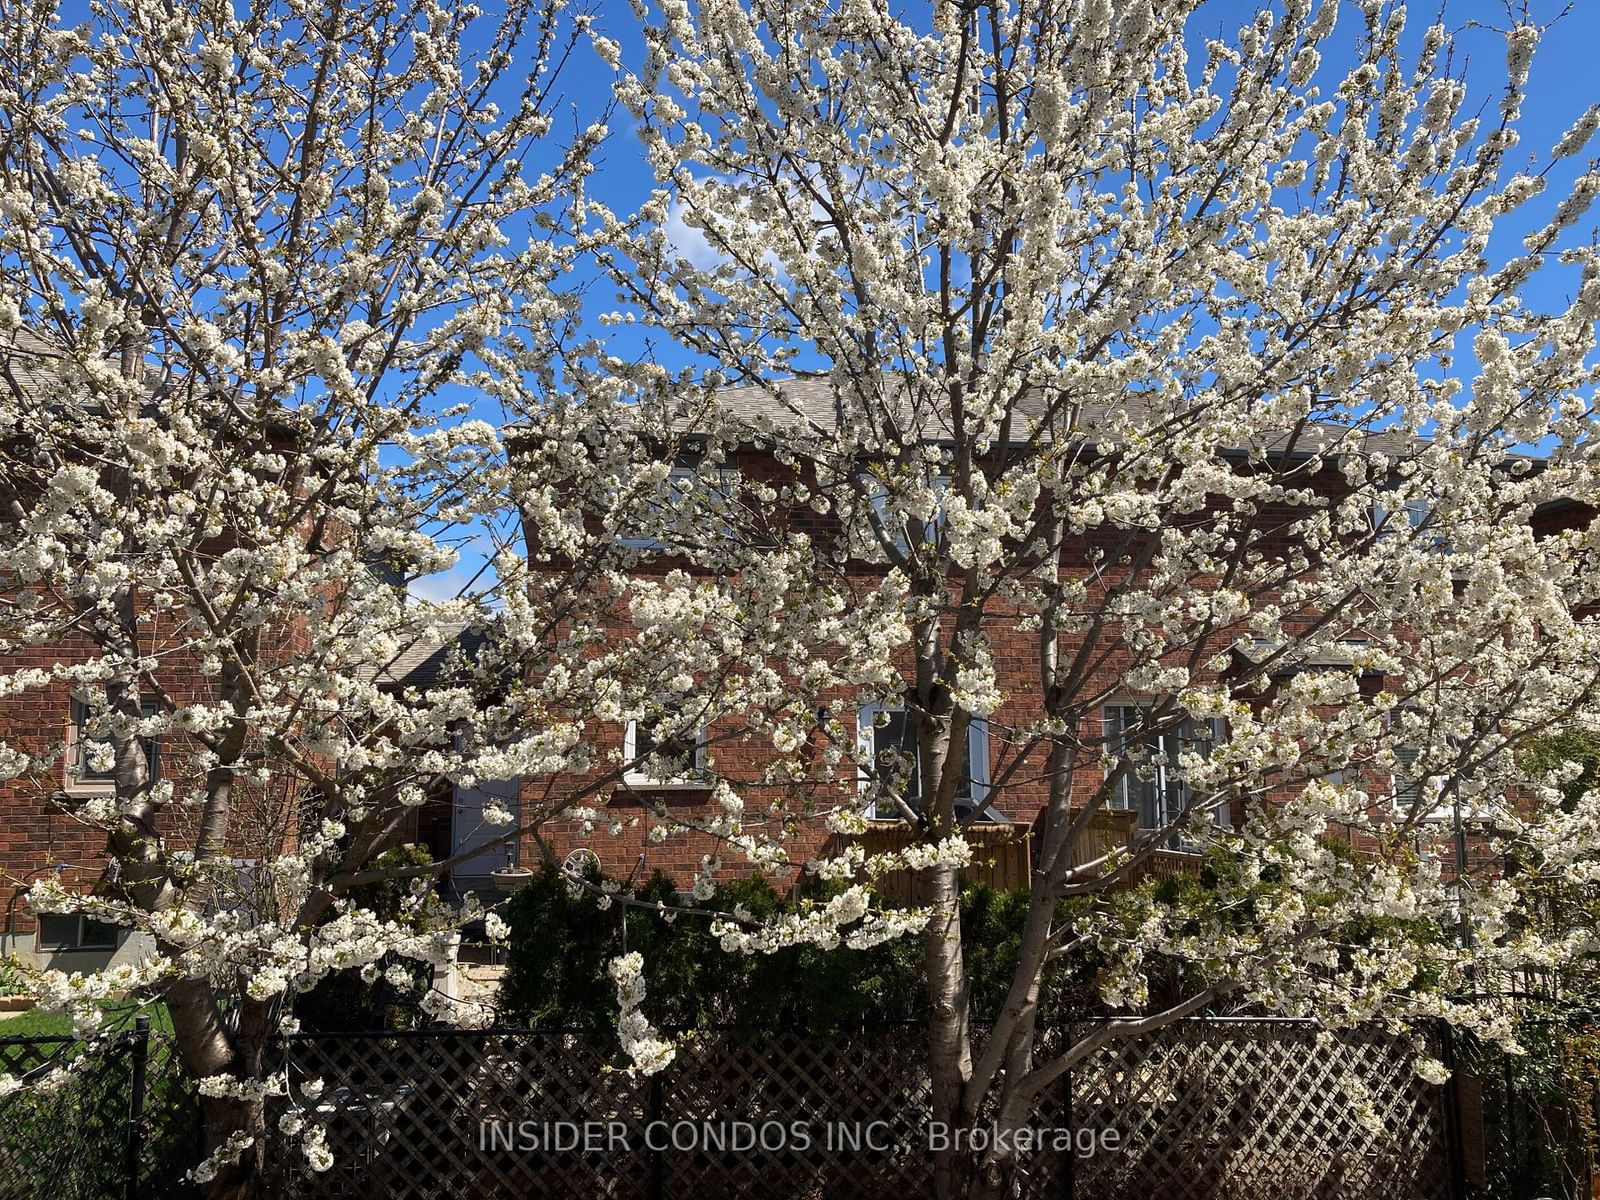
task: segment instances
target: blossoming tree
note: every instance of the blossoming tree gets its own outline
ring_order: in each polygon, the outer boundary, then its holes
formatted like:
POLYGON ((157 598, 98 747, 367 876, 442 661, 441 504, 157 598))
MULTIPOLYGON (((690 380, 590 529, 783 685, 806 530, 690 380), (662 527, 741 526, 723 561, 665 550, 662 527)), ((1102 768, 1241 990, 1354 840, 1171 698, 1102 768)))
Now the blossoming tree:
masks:
MULTIPOLYGON (((254 6, 126 0, 79 15, 53 2, 9 7, 0 19, 0 264, 0 578, 1 698, 76 717, 76 742, 27 724, 0 746, 0 772, 105 847, 104 870, 33 874, 34 911, 80 913, 146 936, 155 953, 99 972, 41 975, 40 1000, 98 1037, 108 998, 159 998, 169 1009, 180 1059, 203 1097, 207 1156, 195 1173, 213 1195, 250 1195, 261 1185, 269 1097, 283 1138, 316 1170, 330 1161, 316 1114, 318 1081, 284 1077, 266 1050, 272 1033, 293 1027, 294 997, 337 969, 410 982, 418 964, 443 965, 460 926, 485 915, 479 904, 442 905, 434 881, 461 860, 532 832, 550 815, 574 816, 628 765, 599 755, 594 731, 676 687, 767 728, 859 668, 833 644, 884 645, 898 611, 802 600, 805 555, 773 556, 721 580, 632 579, 633 549, 584 525, 639 527, 654 518, 652 479, 636 471, 642 427, 592 370, 578 392, 555 393, 565 355, 585 351, 572 265, 591 248, 579 220, 601 121, 553 132, 556 84, 587 23, 554 0, 510 0, 489 17, 469 3, 346 5, 281 0, 254 6), (435 864, 380 862, 425 800, 445 789, 529 777, 560 782, 520 811, 490 804, 472 847, 435 864), (437 588, 463 541, 491 564, 459 588, 437 588), (380 881, 411 885, 398 919, 355 899, 380 881), (400 666, 421 646, 443 663, 427 687, 410 686, 400 666), (63 774, 101 779, 93 794, 62 792, 63 774)), ((443 1018, 483 1019, 433 991, 423 1007, 443 1018)), ((637 1057, 656 1044, 642 1018, 624 1027, 637 1057)))
MULTIPOLYGON (((1595 109, 1523 167, 1516 131, 1539 29, 1522 17, 1503 34, 1505 88, 1485 110, 1454 71, 1456 35, 1440 25, 1409 32, 1403 3, 1297 0, 1263 9, 1226 40, 1201 40, 1199 0, 938 5, 909 19, 881 3, 751 3, 656 9, 643 64, 617 84, 660 182, 639 226, 608 225, 620 317, 672 338, 706 365, 708 409, 732 421, 759 395, 768 412, 750 431, 794 466, 811 506, 838 524, 817 557, 840 596, 900 595, 906 640, 877 696, 913 724, 919 797, 887 796, 918 832, 935 1121, 1025 1127, 1036 1096, 1098 1047, 1223 1003, 1340 1022, 1442 1016, 1511 1037, 1494 981, 1572 949, 1518 923, 1519 883, 1467 860, 1513 847, 1535 874, 1559 874, 1597 842, 1600 795, 1557 805, 1561 773, 1520 768, 1515 747, 1539 730, 1595 720, 1595 391, 1600 252, 1577 231, 1600 187, 1580 162, 1599 119, 1595 109), (975 721, 988 728, 988 805, 1043 788, 1043 811, 1033 828, 1031 906, 1009 995, 987 1028, 969 1014, 957 893, 967 823, 959 754, 975 721), (1062 1044, 1039 1027, 1040 981, 1051 964, 1094 962, 1106 1003, 1131 1014, 1062 1044), (1234 867, 1201 899, 1130 886, 1171 847, 1221 854, 1234 867), (1111 807, 1141 807, 1140 828, 1125 847, 1087 837, 1111 807), (1567 300, 1542 309, 1528 285, 1555 274, 1567 300), (1183 981, 1157 1000, 1148 983, 1159 962, 1183 981), (1566 171, 1576 182, 1542 203, 1547 177, 1566 171), (1552 525, 1543 514, 1575 501, 1580 518, 1552 525)), ((1007 1195, 1018 1162, 1000 1138, 981 1154, 946 1148, 935 1165, 938 1195, 1007 1195)), ((839 936, 822 916, 817 929, 724 927, 728 948, 756 953, 796 937, 839 936)), ((862 770, 854 721, 835 719, 832 742, 845 779, 862 770)), ((849 853, 818 869, 864 881, 876 864, 849 853)))
MULTIPOLYGON (((87 893, 47 876, 30 897, 35 910, 80 911, 154 938, 155 955, 94 975, 46 974, 41 999, 94 1031, 104 998, 131 993, 165 1000, 185 1069, 201 1083, 209 1156, 198 1172, 216 1195, 247 1192, 261 1167, 263 1098, 272 1089, 262 1054, 295 992, 337 967, 374 967, 387 953, 440 963, 449 947, 446 925, 382 920, 342 898, 437 780, 514 774, 499 759, 551 752, 483 716, 480 679, 467 670, 426 697, 380 687, 386 666, 410 644, 482 614, 474 596, 431 604, 407 597, 407 581, 451 564, 450 530, 473 516, 458 474, 492 470, 493 429, 441 420, 480 347, 508 328, 526 332, 523 368, 535 371, 571 308, 554 285, 572 253, 554 237, 556 203, 580 181, 603 127, 551 138, 550 93, 574 31, 557 23, 559 5, 513 0, 495 24, 467 5, 231 4, 116 3, 79 14, 51 3, 10 6, 0 22, 6 120, 0 139, 0 332, 8 350, 0 404, 4 639, 9 652, 44 645, 49 665, 7 669, 0 692, 74 697, 87 767, 112 781, 103 794, 61 806, 109 843, 106 875, 87 893), (160 771, 144 747, 160 740, 160 771)), ((5 776, 60 788, 61 740, 20 738, 3 748, 5 776)), ((327 1160, 319 1129, 290 1117, 312 1166, 327 1160)))
MULTIPOLYGON (((81 912, 153 939, 153 956, 98 973, 40 978, 42 1003, 69 1011, 85 1036, 96 1030, 105 998, 132 994, 166 1001, 184 1067, 201 1085, 209 1156, 197 1174, 217 1196, 250 1192, 262 1167, 264 1097, 286 1089, 263 1057, 267 1038, 290 1019, 292 996, 336 968, 377 970, 387 956, 440 963, 462 918, 429 900, 433 868, 371 865, 436 787, 583 765, 582 704, 562 697, 563 720, 530 725, 527 666, 582 638, 584 588, 525 590, 514 558, 449 600, 409 596, 407 583, 450 567, 462 531, 500 551, 510 496, 496 427, 452 418, 464 384, 491 368, 530 388, 547 383, 577 304, 560 283, 581 243, 561 234, 563 205, 578 194, 603 125, 552 134, 552 90, 582 22, 561 24, 559 3, 512 0, 492 20, 467 3, 396 5, 129 3, 78 12, 50 3, 8 6, 0 21, 5 123, 0 132, 0 403, 2 695, 80 710, 78 746, 29 730, 0 747, 3 775, 47 799, 61 789, 64 753, 107 783, 93 796, 52 801, 109 847, 99 880, 44 877, 29 897, 35 910, 81 912), (388 669, 414 644, 445 645, 463 623, 487 642, 474 661, 456 660, 425 694, 395 686, 388 669), (386 921, 348 898, 362 883, 414 876, 410 918, 386 921), (496 615, 496 585, 513 599, 496 615)), ((327 1161, 308 1091, 292 1093, 284 1120, 314 1168, 327 1161)))
MULTIPOLYGON (((1596 249, 1572 236, 1600 185, 1591 170, 1530 226, 1545 175, 1510 165, 1536 30, 1509 28, 1507 90, 1489 117, 1471 116, 1444 30, 1402 44, 1402 5, 1298 0, 1203 48, 1186 31, 1198 2, 938 7, 924 28, 878 4, 666 7, 647 32, 647 66, 618 83, 661 186, 639 213, 615 219, 587 193, 598 124, 552 136, 551 89, 584 23, 535 0, 512 0, 491 23, 473 5, 118 3, 71 30, 47 1, 0 16, 0 354, 2 631, 8 650, 50 646, 49 665, 6 667, 3 694, 73 695, 104 795, 63 805, 109 844, 109 867, 92 891, 41 883, 31 902, 149 933, 158 953, 137 965, 42 984, 89 1031, 109 994, 161 995, 206 1104, 212 1192, 246 1195, 259 1180, 268 1094, 313 1167, 326 1161, 306 1081, 274 1079, 265 1047, 295 993, 334 969, 443 958, 457 914, 429 900, 433 867, 372 865, 434 786, 526 776, 521 815, 487 810, 509 841, 557 816, 606 825, 603 795, 633 764, 662 775, 694 728, 772 747, 749 779, 703 764, 710 815, 655 817, 658 836, 707 835, 761 866, 779 863, 805 821, 848 836, 885 805, 918 831, 910 848, 817 860, 836 894, 768 924, 732 911, 718 927, 730 952, 924 937, 936 1120, 1024 1126, 1035 1095, 1100 1045, 1225 1001, 1346 1021, 1440 1014, 1509 1035, 1487 983, 1571 947, 1521 930, 1517 882, 1458 871, 1466 824, 1551 875, 1600 842, 1594 796, 1557 804, 1567 771, 1519 766, 1520 741, 1586 720, 1596 681, 1594 535, 1587 519, 1540 523, 1555 502, 1591 506, 1596 249), (1029 915, 1011 993, 986 1029, 968 1014, 957 888, 968 850, 959 754, 976 722, 988 730, 987 806, 1039 795, 1029 915), (569 272, 587 254, 612 273, 625 320, 682 343, 711 373, 695 382, 586 338, 569 272), (1063 1046, 1039 1028, 1040 982, 1050 964, 1092 962, 1120 1019, 1063 1046), (1172 845, 1221 854, 1234 867, 1215 889, 1174 902, 1130 883, 1172 845), (902 711, 915 733, 916 796, 866 745, 840 694, 902 711), (425 691, 390 682, 394 659, 465 625, 480 645, 425 691), (494 569, 449 601, 413 597, 407 583, 450 566, 462 537, 486 541, 494 569), (380 920, 349 893, 380 878, 414 878, 413 921, 380 920), (737 480, 717 468, 735 443, 767 447, 791 478, 737 480), (1098 817, 1129 803, 1146 809, 1131 843, 1086 853, 1098 817), (915 907, 873 904, 873 880, 909 868, 920 878, 915 907), (1529 279, 1563 270, 1573 299, 1553 313, 1526 300, 1529 279), (1518 222, 1528 234, 1515 258, 1492 258, 1491 237, 1518 222), (460 418, 467 398, 513 417, 506 428, 460 418), (786 797, 746 814, 746 782, 786 797), (649 735, 618 748, 607 734, 629 720, 649 735), (1180 994, 1149 994, 1158 962, 1180 994)), ((670 1062, 635 955, 613 962, 625 1048, 643 1071, 670 1062)), ((984 1155, 941 1154, 940 1195, 1005 1193, 1017 1165, 1000 1139, 984 1155)), ((0 749, 4 774, 52 791, 70 747, 19 740, 0 749)), ((1558 168, 1585 151, 1592 112, 1548 156, 1558 168)))

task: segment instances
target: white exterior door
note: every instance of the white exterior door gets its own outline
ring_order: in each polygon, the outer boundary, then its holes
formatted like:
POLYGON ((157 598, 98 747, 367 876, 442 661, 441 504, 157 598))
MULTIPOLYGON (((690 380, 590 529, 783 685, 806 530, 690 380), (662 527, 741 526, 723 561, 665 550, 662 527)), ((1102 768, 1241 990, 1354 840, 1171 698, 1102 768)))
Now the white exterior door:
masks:
POLYGON ((515 843, 505 844, 494 844, 513 828, 520 813, 519 801, 520 779, 480 782, 476 788, 455 788, 452 806, 451 859, 469 851, 470 856, 456 865, 450 872, 458 891, 486 889, 491 871, 515 863, 515 843), (483 808, 492 803, 496 803, 512 812, 513 826, 491 825, 483 819, 483 808))

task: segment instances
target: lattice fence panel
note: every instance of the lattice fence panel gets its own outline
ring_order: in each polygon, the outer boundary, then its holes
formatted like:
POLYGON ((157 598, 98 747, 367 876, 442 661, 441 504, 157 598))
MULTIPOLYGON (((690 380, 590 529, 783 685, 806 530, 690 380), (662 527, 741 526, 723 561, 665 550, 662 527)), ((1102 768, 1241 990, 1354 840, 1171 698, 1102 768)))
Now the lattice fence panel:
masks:
MULTIPOLYGON (((323 1175, 304 1175, 296 1148, 280 1136, 271 1150, 284 1194, 309 1200, 359 1196, 367 1200, 478 1200, 490 1197, 576 1197, 603 1200, 726 1200, 757 1195, 903 1200, 930 1193, 928 1061, 920 1027, 869 1029, 834 1038, 721 1032, 684 1038, 673 1066, 649 1081, 616 1070, 615 1050, 574 1036, 504 1032, 295 1038, 283 1044, 292 1078, 324 1080, 317 1121, 325 1126, 336 1165, 323 1175), (599 1144, 557 1148, 549 1140, 559 1125, 599 1127, 599 1144), (509 1143, 484 1134, 495 1124, 511 1131, 509 1143)), ((1415 1077, 1406 1040, 1374 1033, 1327 1035, 1306 1024, 1264 1021, 1196 1021, 1103 1048, 1041 1097, 1029 1127, 1118 1134, 1119 1148, 1074 1156, 1071 1150, 1034 1151, 1022 1156, 1021 1196, 1111 1200, 1440 1200, 1448 1193, 1442 1093, 1415 1077)), ((1041 1033, 1040 1062, 1092 1026, 1041 1033)))
MULTIPOLYGON (((1041 1198, 1071 1197, 1075 1168, 1071 1150, 1061 1150, 1048 1141, 1044 1147, 1019 1155, 1019 1183, 1023 1196, 1041 1198)), ((1030 1123, 1035 1130, 1072 1130, 1075 1124, 1070 1077, 1049 1088, 1038 1097, 1030 1123)), ((1055 1027, 1038 1030, 1035 1045, 1035 1063, 1044 1063, 1061 1051, 1066 1032, 1055 1027)))
POLYGON ((1077 1161, 1077 1195, 1088 1200, 1258 1200, 1439 1200, 1448 1195, 1447 1146, 1441 1091, 1414 1075, 1411 1046, 1404 1038, 1374 1032, 1327 1034, 1300 1023, 1261 1021, 1190 1022, 1102 1049, 1074 1072, 1072 1087, 1076 1119, 1093 1129, 1119 1131, 1122 1149, 1077 1161))
POLYGON ((184 1178, 187 1172, 204 1158, 204 1129, 198 1094, 179 1058, 177 1048, 170 1036, 152 1033, 149 1040, 145 1074, 145 1087, 140 1106, 139 1147, 140 1197, 158 1197, 162 1200, 185 1200, 198 1194, 198 1188, 184 1178))
POLYGON ((276 1136, 270 1156, 280 1172, 279 1186, 286 1195, 305 1197, 361 1197, 365 1200, 501 1200, 508 1196, 631 1200, 649 1195, 651 1165, 642 1147, 647 1083, 615 1070, 607 1054, 581 1038, 566 1035, 454 1032, 412 1037, 345 1037, 294 1039, 285 1045, 291 1079, 324 1081, 314 1120, 324 1128, 335 1165, 325 1173, 309 1175, 299 1169, 304 1161, 293 1141, 276 1136), (614 1145, 625 1149, 560 1148, 553 1137, 564 1123, 600 1122, 604 1138, 621 1128, 614 1145))
POLYGON ((791 1197, 848 1196, 863 1200, 901 1200, 930 1193, 931 1177, 925 1147, 929 1092, 923 1031, 916 1027, 878 1029, 824 1041, 797 1035, 701 1038, 685 1046, 662 1081, 661 1109, 670 1137, 680 1134, 687 1149, 662 1154, 662 1196, 668 1200, 726 1200, 763 1194, 791 1197), (727 1139, 721 1144, 708 1144, 707 1131, 727 1139), (732 1139, 742 1137, 755 1145, 737 1149, 732 1139))

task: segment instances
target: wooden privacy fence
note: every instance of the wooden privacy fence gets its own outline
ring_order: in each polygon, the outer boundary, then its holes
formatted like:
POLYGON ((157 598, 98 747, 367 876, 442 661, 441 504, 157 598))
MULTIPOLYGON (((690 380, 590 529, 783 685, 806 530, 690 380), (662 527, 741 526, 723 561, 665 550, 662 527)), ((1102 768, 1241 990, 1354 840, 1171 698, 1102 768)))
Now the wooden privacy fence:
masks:
MULTIPOLYGON (((964 835, 973 852, 972 862, 962 870, 962 879, 969 884, 984 884, 999 890, 1025 889, 1031 885, 1031 843, 1029 826, 1019 823, 985 823, 968 826, 964 835)), ((836 853, 846 843, 859 843, 869 856, 904 850, 919 841, 919 834, 906 821, 871 822, 863 833, 839 838, 824 853, 836 853)), ((877 889, 890 903, 909 905, 918 902, 916 873, 908 871, 892 871, 877 880, 877 889)))
MULTIPOLYGON (((323 1174, 303 1175, 295 1147, 280 1136, 272 1151, 282 1194, 307 1200, 486 1200, 510 1196, 622 1200, 729 1200, 756 1195, 902 1200, 930 1194, 929 1087, 922 1029, 898 1025, 826 1038, 720 1031, 686 1040, 669 1069, 649 1079, 614 1070, 615 1054, 578 1035, 559 1032, 431 1031, 400 1035, 299 1035, 280 1046, 290 1078, 323 1080, 315 1121, 325 1127, 335 1164, 323 1174)), ((1097 1052, 1043 1096, 1030 1124, 1044 1146, 1024 1156, 1022 1196, 1112 1200, 1450 1200, 1455 1191, 1444 1090, 1416 1077, 1407 1040, 1377 1032, 1328 1034, 1310 1022, 1196 1019, 1097 1052)), ((1046 1035, 1057 1040, 1090 1032, 1087 1023, 1046 1035)))

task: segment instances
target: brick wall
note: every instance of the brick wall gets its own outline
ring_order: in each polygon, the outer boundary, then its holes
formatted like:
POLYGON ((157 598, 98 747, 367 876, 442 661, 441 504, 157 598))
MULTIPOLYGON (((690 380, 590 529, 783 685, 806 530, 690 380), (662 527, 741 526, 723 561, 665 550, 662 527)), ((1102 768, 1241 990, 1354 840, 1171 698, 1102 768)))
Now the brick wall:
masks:
MULTIPOLYGON (((540 831, 547 848, 558 858, 581 846, 595 851, 608 875, 623 877, 660 868, 686 887, 704 855, 718 852, 715 841, 699 834, 675 834, 661 845, 648 841, 652 805, 663 802, 669 814, 711 817, 708 789, 681 789, 653 791, 618 785, 607 790, 609 798, 591 832, 572 821, 553 821, 540 831)), ((1038 685, 1037 634, 1019 626, 1014 613, 994 603, 987 626, 1001 688, 1011 698, 991 720, 990 764, 1001 758, 1003 731, 1030 723, 1042 714, 1038 685)), ((1046 802, 1043 755, 1035 753, 1014 784, 992 799, 1004 817, 1031 825, 1046 802)), ((772 753, 764 743, 733 741, 710 747, 717 770, 735 780, 755 778, 772 753)), ((789 845, 790 880, 804 863, 822 851, 831 838, 818 821, 800 819, 789 845)), ((525 780, 522 811, 529 813, 552 807, 552 798, 572 793, 593 780, 525 780)), ((1287 554, 1291 548, 1286 529, 1301 514, 1284 506, 1264 512, 1258 524, 1267 532, 1261 547, 1266 554, 1287 554)), ((1092 796, 1103 780, 1096 748, 1084 753, 1074 777, 1074 798, 1079 804, 1092 796)), ((1091 547, 1109 548, 1110 538, 1092 535, 1062 552, 1061 570, 1086 579, 1091 547)), ((802 507, 790 514, 791 525, 822 541, 838 536, 837 520, 802 507)), ((740 787, 750 817, 776 802, 797 815, 796 797, 772 788, 740 787)), ((736 466, 748 480, 783 479, 785 471, 768 456, 746 452, 740 455, 736 466)), ((855 783, 848 781, 817 785, 813 804, 820 808, 845 800, 855 783)), ((1111 688, 1131 662, 1114 656, 1101 665, 1091 686, 1111 688)), ((1328 468, 1315 480, 1318 491, 1335 498, 1348 494, 1344 475, 1328 468)), ((621 749, 624 730, 620 727, 591 731, 605 749, 621 749)), ((856 696, 828 696, 825 702, 848 718, 857 708, 856 696)), ((665 559, 641 568, 641 574, 659 573, 684 564, 665 559)), ((520 849, 523 863, 536 862, 540 849, 530 837, 520 849)), ((1373 777, 1362 782, 1375 797, 1387 795, 1387 780, 1373 777)), ((852 577, 856 587, 871 587, 874 575, 863 567, 852 577)), ((1377 676, 1361 680, 1362 694, 1374 694, 1385 682, 1377 676)), ((1097 713, 1082 732, 1092 739, 1102 734, 1097 713)), ((1474 838, 1471 853, 1475 860, 1486 855, 1480 840, 1474 838)), ((738 870, 735 853, 724 853, 724 864, 738 870)), ((1240 804, 1229 816, 1235 824, 1245 817, 1240 804)), ((721 730, 713 725, 710 737, 717 739, 721 730)), ((1228 635, 1218 634, 1218 646, 1225 644, 1228 635)))
MULTIPOLYGON (((22 896, 33 881, 53 871, 70 890, 90 891, 100 882, 106 863, 106 834, 77 815, 90 793, 70 788, 65 757, 40 774, 0 782, 0 930, 6 948, 27 952, 36 923, 22 896)), ((0 700, 0 740, 44 754, 65 743, 72 720, 72 697, 66 684, 54 684, 0 700)), ((241 857, 258 858, 265 848, 292 843, 295 823, 290 790, 280 783, 263 788, 239 787, 234 804, 233 853, 241 857)), ((216 697, 216 679, 202 674, 195 659, 183 652, 176 632, 150 622, 143 630, 149 652, 160 657, 159 680, 178 704, 201 702, 216 697)), ((190 761, 199 744, 181 735, 168 734, 158 742, 159 777, 173 781, 180 791, 198 786, 203 778, 190 761)), ((88 661, 95 657, 90 640, 80 635, 45 646, 25 647, 12 653, 9 666, 42 668, 88 661)), ((196 811, 174 803, 161 812, 158 829, 173 849, 192 844, 196 811)), ((305 630, 291 628, 272 638, 271 656, 287 655, 306 648, 305 630)))

